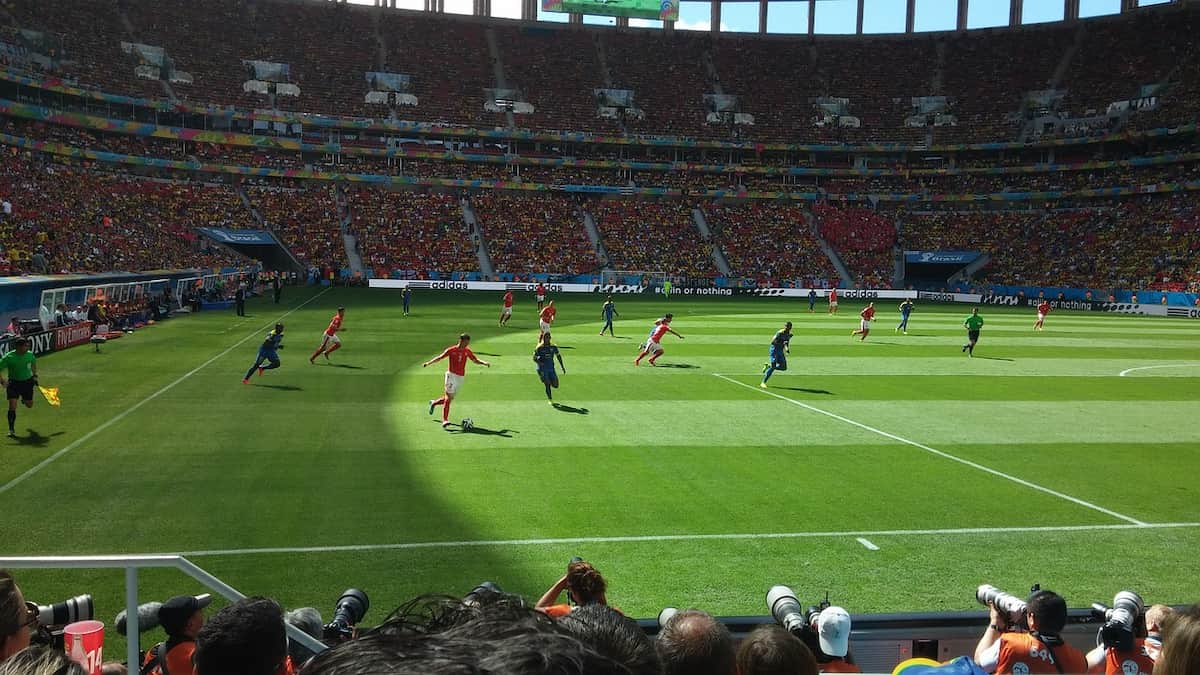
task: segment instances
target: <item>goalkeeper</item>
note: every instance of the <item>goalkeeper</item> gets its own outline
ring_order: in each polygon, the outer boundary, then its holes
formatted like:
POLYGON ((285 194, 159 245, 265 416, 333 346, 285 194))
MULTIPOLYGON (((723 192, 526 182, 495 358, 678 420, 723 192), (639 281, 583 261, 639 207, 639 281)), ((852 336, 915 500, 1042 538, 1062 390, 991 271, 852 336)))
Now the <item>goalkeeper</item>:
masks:
POLYGON ((37 384, 37 373, 36 358, 29 348, 29 341, 25 338, 18 338, 13 342, 14 350, 0 358, 0 387, 7 387, 8 409, 7 417, 10 437, 16 437, 15 426, 18 398, 28 408, 32 408, 33 404, 34 389, 37 384))

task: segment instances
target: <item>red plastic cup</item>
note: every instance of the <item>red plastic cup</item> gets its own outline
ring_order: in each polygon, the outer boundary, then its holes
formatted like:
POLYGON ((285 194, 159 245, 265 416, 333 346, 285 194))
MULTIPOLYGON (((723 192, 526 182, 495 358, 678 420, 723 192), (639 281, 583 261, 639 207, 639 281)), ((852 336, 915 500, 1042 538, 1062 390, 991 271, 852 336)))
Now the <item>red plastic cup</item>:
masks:
POLYGON ((81 665, 88 670, 91 675, 100 675, 102 670, 103 658, 104 624, 100 621, 90 620, 69 624, 64 629, 64 647, 70 659, 81 665))

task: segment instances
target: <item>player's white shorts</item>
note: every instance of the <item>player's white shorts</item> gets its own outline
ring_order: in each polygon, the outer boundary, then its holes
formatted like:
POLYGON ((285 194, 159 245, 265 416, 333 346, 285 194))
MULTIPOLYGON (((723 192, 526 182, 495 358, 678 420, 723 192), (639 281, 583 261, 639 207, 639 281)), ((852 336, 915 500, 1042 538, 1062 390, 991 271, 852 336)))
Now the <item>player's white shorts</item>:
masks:
POLYGON ((868 331, 870 328, 870 321, 863 318, 860 322, 860 330, 864 331, 868 331))
POLYGON ((830 307, 835 308, 838 306, 838 301, 834 300, 833 300, 829 302, 830 307))
POLYGON ((648 341, 645 350, 650 354, 655 354, 664 351, 659 342, 652 341, 648 341))
POLYGON ((543 320, 539 320, 540 329, 542 333, 550 332, 551 324, 543 320))
POLYGON ((1039 321, 1043 321, 1045 317, 1045 314, 1039 312, 1037 316, 1037 320, 1039 321))
POLYGON ((501 317, 511 317, 512 311, 512 306, 506 306, 502 308, 501 317))
POLYGON ((336 335, 323 334, 323 346, 336 345, 340 345, 341 341, 340 337, 336 335))
POLYGON ((464 381, 465 377, 448 371, 445 373, 444 388, 444 392, 452 396, 456 395, 464 381))
POLYGON ((536 295, 536 300, 538 303, 542 303, 545 299, 545 295, 536 295))

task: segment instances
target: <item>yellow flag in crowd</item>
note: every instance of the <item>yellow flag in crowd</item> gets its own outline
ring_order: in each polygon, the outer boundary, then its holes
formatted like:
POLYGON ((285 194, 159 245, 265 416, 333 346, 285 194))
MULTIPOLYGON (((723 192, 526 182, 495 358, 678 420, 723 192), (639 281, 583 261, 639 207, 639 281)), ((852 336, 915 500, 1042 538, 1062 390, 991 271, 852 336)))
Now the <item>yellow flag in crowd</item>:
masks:
POLYGON ((56 407, 62 405, 59 396, 59 387, 49 387, 39 386, 39 389, 49 405, 56 407))

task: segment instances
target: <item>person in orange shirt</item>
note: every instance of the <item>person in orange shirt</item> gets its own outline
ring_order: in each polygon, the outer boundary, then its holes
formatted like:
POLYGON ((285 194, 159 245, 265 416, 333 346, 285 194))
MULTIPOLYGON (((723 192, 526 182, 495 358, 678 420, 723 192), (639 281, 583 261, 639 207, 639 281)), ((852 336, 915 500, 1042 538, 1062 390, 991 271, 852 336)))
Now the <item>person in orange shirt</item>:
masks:
POLYGON ((1011 631, 1007 614, 993 605, 990 608, 990 623, 977 645, 974 656, 980 667, 989 673, 1008 674, 1046 673, 1075 674, 1087 672, 1087 659, 1081 651, 1063 641, 1060 634, 1067 621, 1067 606, 1063 597, 1049 590, 1037 590, 1026 601, 1026 620, 1028 632, 1011 631))
POLYGON ((1106 673, 1106 675, 1135 675, 1139 673, 1152 674, 1162 648, 1161 628, 1165 620, 1172 614, 1173 610, 1169 605, 1153 605, 1147 609, 1143 616, 1146 632, 1146 636, 1134 638, 1132 648, 1127 651, 1100 645, 1087 654, 1087 659, 1090 673, 1106 673))
POLYGON ((324 354, 327 362, 331 353, 341 348, 341 338, 336 334, 346 329, 342 326, 345 310, 344 306, 339 306, 336 313, 332 318, 327 328, 323 334, 323 342, 310 358, 310 363, 314 363, 317 356, 324 354))
POLYGON ((573 608, 569 603, 555 604, 558 597, 565 590, 576 605, 600 604, 607 605, 606 593, 607 583, 595 567, 582 559, 575 558, 569 563, 566 573, 546 591, 534 607, 555 618, 569 614, 573 608))
POLYGON ((203 608, 209 605, 211 597, 207 594, 199 596, 178 596, 170 599, 161 606, 158 613, 159 622, 168 636, 167 642, 160 643, 146 652, 141 672, 150 674, 195 675, 193 656, 195 649, 195 640, 204 624, 203 608))
POLYGON ((448 359, 448 365, 444 380, 444 393, 441 398, 429 400, 429 412, 431 416, 437 406, 443 406, 443 428, 450 426, 449 413, 452 402, 460 389, 465 379, 466 361, 470 361, 490 368, 489 362, 478 359, 468 346, 471 338, 469 334, 464 333, 459 336, 459 343, 448 347, 439 355, 423 363, 421 367, 427 367, 443 359, 448 359))
POLYGON ((848 642, 851 630, 851 619, 847 611, 841 607, 829 606, 822 610, 813 623, 817 632, 819 649, 815 655, 820 672, 827 673, 862 673, 849 656, 849 647, 848 642))
POLYGON ((551 326, 556 316, 557 310, 554 306, 554 301, 552 300, 547 303, 547 305, 539 311, 539 323, 540 331, 539 335, 550 332, 551 326))

